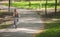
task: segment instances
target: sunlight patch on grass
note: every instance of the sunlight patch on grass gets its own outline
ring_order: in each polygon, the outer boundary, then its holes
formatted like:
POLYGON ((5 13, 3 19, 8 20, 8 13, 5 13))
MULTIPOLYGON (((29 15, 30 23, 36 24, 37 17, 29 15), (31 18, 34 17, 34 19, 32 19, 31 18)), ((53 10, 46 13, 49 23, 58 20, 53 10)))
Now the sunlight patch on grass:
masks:
MULTIPOLYGON (((45 8, 46 1, 31 1, 31 7, 29 7, 29 2, 25 1, 27 2, 21 1, 23 2, 13 2, 12 1, 11 6, 19 8, 29 8, 36 9, 40 9, 41 7, 42 4, 42 8, 45 8), (40 6, 40 4, 41 4, 41 5, 40 6)), ((55 8, 55 1, 48 1, 47 8, 55 8)), ((60 5, 56 6, 59 8, 60 8, 60 5)), ((4 4, 7 5, 9 4, 4 4)))

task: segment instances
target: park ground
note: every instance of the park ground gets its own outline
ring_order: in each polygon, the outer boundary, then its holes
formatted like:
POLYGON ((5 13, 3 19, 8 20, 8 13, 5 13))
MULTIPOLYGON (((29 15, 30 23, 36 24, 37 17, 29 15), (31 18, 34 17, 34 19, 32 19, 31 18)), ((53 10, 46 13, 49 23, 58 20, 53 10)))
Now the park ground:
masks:
MULTIPOLYGON (((54 12, 53 13, 49 13, 47 15, 47 17, 44 14, 40 15, 38 12, 39 15, 41 16, 44 25, 46 26, 44 28, 45 28, 44 31, 41 33, 36 34, 35 37, 60 37, 60 11, 59 11, 56 13, 56 16, 54 12)), ((4 28, 10 25, 4 25, 4 28)), ((15 6, 18 7, 18 5, 16 6, 16 4, 11 6, 15 6)), ((0 13, 3 14, 5 16, 4 14, 6 13, 0 13)), ((3 28, 3 25, 0 27, 3 28)), ((20 3, 19 1, 18 3, 20 3)), ((54 6, 52 6, 53 8, 54 6)), ((11 18, 13 18, 10 16, 11 18)), ((12 19, 10 19, 11 21, 12 19)), ((3 23, 6 24, 6 23, 3 23)), ((36 8, 37 6, 35 8, 36 8)), ((60 6, 58 8, 59 8, 60 6)), ((17 2, 16 2, 17 3, 17 2)), ((13 3, 14 4, 14 3, 13 3)), ((51 6, 50 6, 51 7, 51 6)), ((23 8, 23 7, 22 7, 23 8)), ((10 14, 11 15, 11 14, 10 14)), ((5 21, 5 20, 4 20, 5 21)))

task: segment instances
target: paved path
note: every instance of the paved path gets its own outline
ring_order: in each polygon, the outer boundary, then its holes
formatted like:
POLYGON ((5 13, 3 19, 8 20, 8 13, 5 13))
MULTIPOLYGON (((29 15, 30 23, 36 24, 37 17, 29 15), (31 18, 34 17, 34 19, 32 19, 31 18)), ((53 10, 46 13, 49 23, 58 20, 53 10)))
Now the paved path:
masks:
POLYGON ((20 15, 18 16, 22 16, 18 19, 21 21, 17 22, 20 24, 16 25, 19 27, 16 29, 13 28, 13 27, 5 29, 1 29, 0 32, 0 37, 33 37, 37 32, 38 34, 39 29, 41 33, 43 28, 44 27, 41 20, 39 15, 38 15, 36 11, 26 10, 22 9, 18 9, 18 11, 20 15), (22 10, 23 10, 23 11, 22 12, 22 10))

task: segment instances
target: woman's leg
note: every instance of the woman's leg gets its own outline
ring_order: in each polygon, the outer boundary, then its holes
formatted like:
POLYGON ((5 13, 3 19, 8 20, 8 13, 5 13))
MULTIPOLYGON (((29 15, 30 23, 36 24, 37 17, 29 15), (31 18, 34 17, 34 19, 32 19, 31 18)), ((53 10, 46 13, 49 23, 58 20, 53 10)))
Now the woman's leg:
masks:
POLYGON ((18 17, 17 19, 17 23, 19 21, 18 17))
POLYGON ((14 27, 17 28, 17 18, 15 16, 14 21, 14 27))
POLYGON ((17 26, 19 23, 19 18, 17 16, 17 26))

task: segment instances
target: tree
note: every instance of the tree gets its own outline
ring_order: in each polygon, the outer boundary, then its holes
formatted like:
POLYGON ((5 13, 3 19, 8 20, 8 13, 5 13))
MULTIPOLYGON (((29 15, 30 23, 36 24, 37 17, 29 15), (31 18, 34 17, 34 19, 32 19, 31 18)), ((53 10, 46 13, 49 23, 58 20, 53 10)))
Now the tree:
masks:
POLYGON ((29 1, 29 7, 31 7, 31 3, 30 0, 29 1))
POLYGON ((48 0, 46 0, 45 9, 45 14, 47 18, 47 4, 48 0))
POLYGON ((9 0, 9 6, 8 10, 10 13, 10 10, 11 0, 9 0))
POLYGON ((60 0, 59 0, 59 4, 60 4, 60 0))
POLYGON ((55 0, 55 16, 57 12, 57 0, 55 0))
POLYGON ((40 8, 42 8, 42 2, 41 1, 43 0, 40 0, 40 8))

